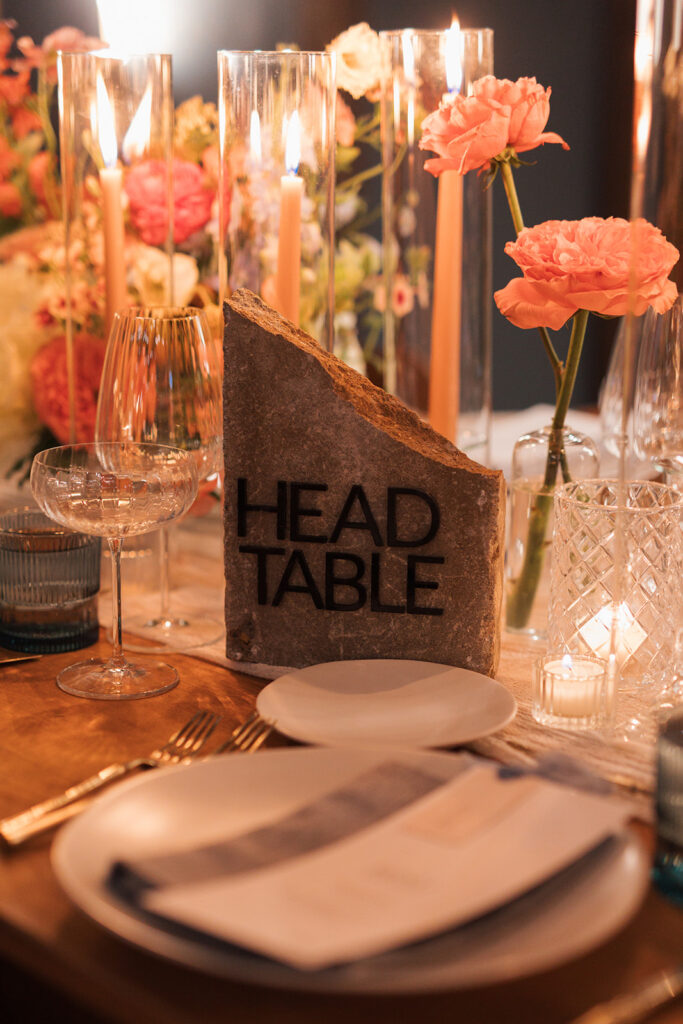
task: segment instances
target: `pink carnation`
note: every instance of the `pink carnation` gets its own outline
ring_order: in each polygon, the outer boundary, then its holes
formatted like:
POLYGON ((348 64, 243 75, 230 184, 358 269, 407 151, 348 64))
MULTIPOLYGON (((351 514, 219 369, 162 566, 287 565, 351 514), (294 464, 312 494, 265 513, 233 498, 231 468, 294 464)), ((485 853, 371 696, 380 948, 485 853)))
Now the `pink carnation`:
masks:
POLYGON ((438 153, 438 158, 427 160, 424 167, 435 175, 452 168, 462 174, 485 167, 509 146, 519 154, 547 143, 557 143, 568 149, 566 142, 556 133, 543 131, 549 117, 551 88, 545 89, 532 78, 520 78, 515 82, 486 75, 474 83, 471 95, 451 94, 444 97, 438 109, 424 119, 419 147, 438 153))
MULTIPOLYGON (((168 222, 166 201, 167 175, 165 163, 158 160, 147 160, 131 168, 126 178, 125 187, 128 196, 131 223, 144 243, 155 246, 163 245, 166 239, 168 222)), ((174 158, 173 168, 174 242, 180 244, 206 224, 210 218, 214 195, 213 189, 207 188, 203 171, 197 164, 174 158)))
POLYGON ((665 312, 673 303, 677 295, 676 284, 667 278, 679 256, 678 250, 668 242, 660 230, 643 219, 633 225, 625 219, 592 217, 576 221, 549 221, 521 231, 516 240, 507 243, 505 250, 523 271, 523 277, 514 279, 494 296, 499 309, 514 325, 524 328, 544 326, 557 330, 580 309, 610 316, 620 316, 628 313, 632 241, 635 236, 637 253, 636 290, 633 299, 633 313, 641 316, 650 305, 657 313, 665 312))

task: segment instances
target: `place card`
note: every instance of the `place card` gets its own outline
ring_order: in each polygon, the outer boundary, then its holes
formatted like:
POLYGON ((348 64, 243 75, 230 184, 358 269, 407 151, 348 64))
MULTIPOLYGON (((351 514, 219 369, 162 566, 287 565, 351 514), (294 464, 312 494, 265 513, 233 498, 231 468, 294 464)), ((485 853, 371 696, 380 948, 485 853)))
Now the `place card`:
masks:
MULTIPOLYGON (((461 924, 509 902, 574 862, 623 826, 628 812, 620 802, 567 788, 537 777, 502 779, 494 765, 472 762, 466 770, 385 818, 321 847, 258 867, 145 889, 138 894, 139 904, 149 911, 304 970, 314 970, 374 955, 461 924)), ((240 841, 248 847, 249 835, 240 841)))

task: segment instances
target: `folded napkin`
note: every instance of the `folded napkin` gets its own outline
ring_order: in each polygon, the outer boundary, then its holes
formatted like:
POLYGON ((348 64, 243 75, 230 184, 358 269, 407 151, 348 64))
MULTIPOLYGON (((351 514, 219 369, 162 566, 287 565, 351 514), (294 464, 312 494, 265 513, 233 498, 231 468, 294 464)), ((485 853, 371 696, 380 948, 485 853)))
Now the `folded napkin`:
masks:
POLYGON ((113 866, 110 881, 116 892, 145 911, 309 971, 379 953, 469 921, 525 893, 581 857, 623 827, 627 813, 622 804, 595 794, 577 791, 536 776, 502 779, 495 766, 464 755, 454 757, 451 779, 436 778, 395 755, 340 788, 262 828, 197 849, 179 850, 113 866))
MULTIPOLYGON (((333 843, 375 823, 417 800, 443 783, 443 779, 407 764, 387 761, 364 772, 349 784, 267 826, 238 837, 198 848, 163 854, 134 861, 118 862, 112 868, 110 883, 118 894, 137 901, 145 890, 180 884, 186 885, 221 876, 225 877, 276 865, 333 843)), ((454 765, 455 773, 466 770, 467 760, 454 765)))

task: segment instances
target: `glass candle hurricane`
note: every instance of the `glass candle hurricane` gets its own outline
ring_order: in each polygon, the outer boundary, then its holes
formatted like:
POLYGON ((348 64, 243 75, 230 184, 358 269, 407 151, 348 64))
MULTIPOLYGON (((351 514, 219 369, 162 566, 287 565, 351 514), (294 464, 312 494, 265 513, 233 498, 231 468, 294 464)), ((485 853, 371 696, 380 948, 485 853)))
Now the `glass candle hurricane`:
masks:
POLYGON ((334 168, 335 146, 334 117, 336 96, 333 54, 310 52, 244 52, 222 51, 218 52, 220 157, 219 186, 219 270, 221 301, 237 289, 246 286, 298 326, 302 327, 331 351, 334 299, 333 256, 334 218, 334 168))
POLYGON ((155 54, 118 56, 105 50, 85 53, 62 52, 58 56, 58 83, 64 235, 63 254, 57 258, 64 276, 64 307, 54 314, 65 321, 71 442, 85 440, 75 416, 75 381, 84 346, 105 342, 116 309, 135 303, 172 302, 173 192, 173 106, 170 56, 155 54))
POLYGON ((423 118, 438 107, 443 95, 453 91, 466 92, 473 81, 493 72, 493 33, 490 29, 452 30, 442 31, 407 30, 381 33, 388 67, 381 103, 384 172, 382 187, 384 284, 383 386, 432 423, 433 427, 477 459, 486 459, 491 407, 491 197, 478 175, 444 171, 438 180, 423 168, 426 160, 434 155, 418 148, 423 118))
POLYGON ((632 715, 633 724, 640 728, 639 709, 655 704, 667 680, 673 658, 675 631, 681 620, 683 553, 683 495, 671 487, 647 481, 597 480, 582 480, 562 486, 555 494, 548 629, 549 646, 576 655, 589 655, 608 660, 613 652, 619 703, 624 700, 624 709, 617 709, 619 716, 632 715))

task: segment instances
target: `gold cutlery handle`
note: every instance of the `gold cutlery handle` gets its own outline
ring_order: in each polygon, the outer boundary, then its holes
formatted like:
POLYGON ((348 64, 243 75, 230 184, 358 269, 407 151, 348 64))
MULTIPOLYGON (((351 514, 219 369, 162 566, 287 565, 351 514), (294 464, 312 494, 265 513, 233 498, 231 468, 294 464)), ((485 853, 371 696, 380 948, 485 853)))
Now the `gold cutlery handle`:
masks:
POLYGON ((143 759, 137 759, 132 761, 111 764, 83 781, 68 788, 62 793, 36 804, 24 811, 0 821, 0 836, 11 846, 17 845, 43 829, 36 827, 37 823, 45 821, 44 829, 58 822, 52 819, 55 813, 98 790, 114 780, 149 762, 143 759), (48 815, 51 820, 47 823, 48 815))
POLYGON ((574 1020, 573 1024, 633 1024, 646 1018, 661 1006, 683 993, 683 966, 676 969, 664 972, 654 980, 651 979, 640 988, 596 1006, 574 1020))

